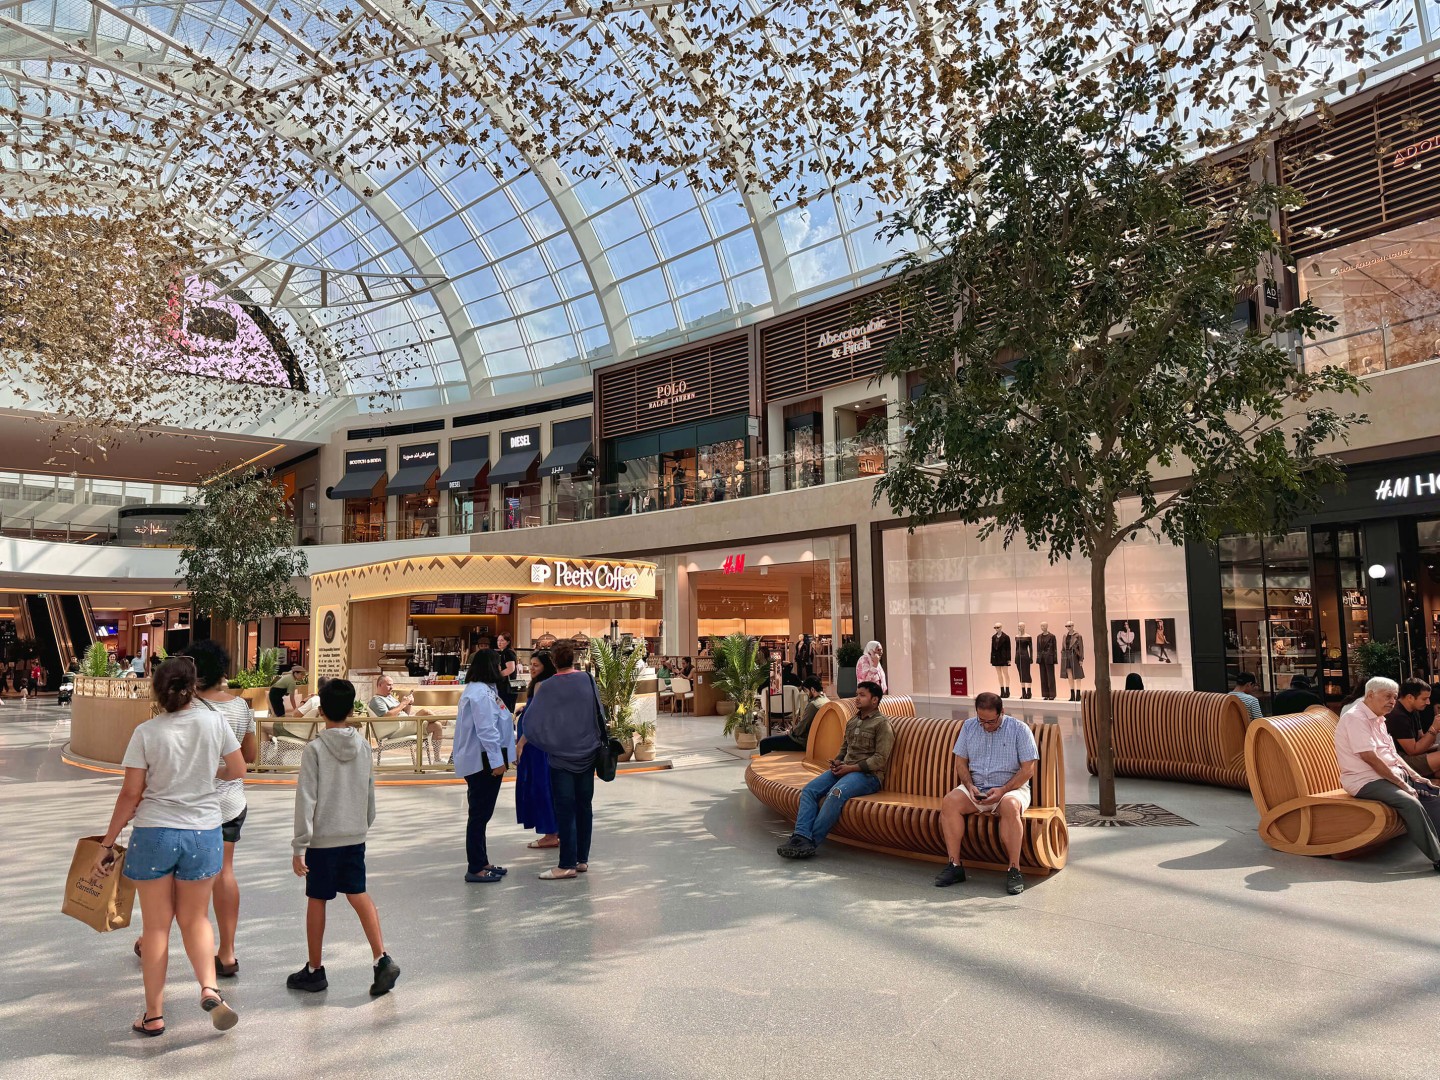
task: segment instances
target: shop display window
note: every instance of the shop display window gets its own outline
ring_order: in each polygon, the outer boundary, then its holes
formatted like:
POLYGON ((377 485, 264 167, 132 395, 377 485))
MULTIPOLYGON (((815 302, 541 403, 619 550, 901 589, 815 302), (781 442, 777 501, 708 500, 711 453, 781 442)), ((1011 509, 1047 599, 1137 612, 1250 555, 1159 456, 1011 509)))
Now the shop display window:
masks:
POLYGON ((385 516, 386 498, 382 495, 367 499, 345 499, 345 536, 347 542, 367 542, 386 539, 386 525, 385 516))
POLYGON ((400 518, 401 537, 409 539, 439 536, 439 510, 435 491, 431 488, 425 492, 401 497, 400 518))
POLYGON ((595 515, 595 482, 593 476, 578 476, 562 475, 554 478, 552 482, 554 522, 590 521, 595 515))
POLYGON ((1298 529, 1276 539, 1247 536, 1222 538, 1219 548, 1227 679, 1242 671, 1257 675, 1264 693, 1271 694, 1287 688, 1294 674, 1316 675, 1322 650, 1317 633, 1316 591, 1313 586, 1308 531, 1298 529))
POLYGON ((784 423, 786 482, 787 489, 791 490, 819 485, 824 482, 823 457, 823 435, 821 413, 811 412, 787 418, 784 423))
POLYGON ((1337 329, 1302 348, 1306 369, 1327 365, 1343 366, 1358 376, 1440 358, 1440 222, 1429 220, 1357 241, 1300 260, 1299 273, 1300 295, 1337 320, 1337 329))
POLYGON ((453 534, 468 534, 490 530, 489 511, 489 500, 490 492, 488 487, 469 490, 457 490, 450 493, 451 526, 453 534))
POLYGON ((748 476, 746 470, 746 448, 744 439, 732 439, 701 446, 698 451, 697 488, 697 502, 717 502, 749 495, 748 476))
POLYGON ((540 524, 540 482, 536 480, 520 484, 507 485, 502 488, 503 496, 502 505, 504 528, 509 529, 532 527, 540 524))
POLYGON ((659 508, 659 456, 645 456, 623 460, 619 466, 616 488, 616 512, 620 514, 631 514, 645 512, 659 508))

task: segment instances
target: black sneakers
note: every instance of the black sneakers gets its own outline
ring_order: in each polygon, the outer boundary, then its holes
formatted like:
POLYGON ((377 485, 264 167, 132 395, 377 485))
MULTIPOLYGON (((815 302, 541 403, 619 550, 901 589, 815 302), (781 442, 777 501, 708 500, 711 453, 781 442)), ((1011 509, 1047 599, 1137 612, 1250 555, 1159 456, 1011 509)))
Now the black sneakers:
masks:
POLYGON ((388 993, 394 986, 402 971, 387 952, 381 956, 374 966, 374 979, 369 992, 372 997, 377 997, 388 993))
POLYGON ((1007 870, 1007 893, 1011 895, 1017 895, 1023 892, 1025 886, 1023 876, 1021 872, 1018 868, 1012 867, 1007 870))
POLYGON ((937 874, 933 884, 937 887, 948 887, 966 880, 965 870, 961 864, 949 863, 937 874))
POLYGON ((782 857, 789 859, 804 859, 813 856, 816 851, 816 845, 813 840, 795 833, 777 848, 777 853, 782 857))
POLYGON ((307 963, 301 970, 288 976, 286 984, 288 989, 316 992, 325 991, 328 987, 328 982, 323 965, 317 969, 312 970, 307 963))

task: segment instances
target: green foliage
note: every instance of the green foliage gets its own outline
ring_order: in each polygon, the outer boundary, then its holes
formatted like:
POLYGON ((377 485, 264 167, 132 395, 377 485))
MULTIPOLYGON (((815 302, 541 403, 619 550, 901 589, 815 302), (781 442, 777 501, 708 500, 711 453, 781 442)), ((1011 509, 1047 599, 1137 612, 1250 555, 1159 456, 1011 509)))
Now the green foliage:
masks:
POLYGON ((842 667, 854 668, 863 654, 863 650, 860 644, 854 639, 846 639, 836 650, 837 663, 842 667))
MULTIPOLYGON (((1339 406, 1362 388, 1355 377, 1335 367, 1301 370, 1287 345, 1335 328, 1335 321, 1308 302, 1268 318, 1258 331, 1234 320, 1237 297, 1259 297, 1259 266, 1275 274, 1286 259, 1270 221, 1300 200, 1294 191, 1263 181, 1265 138, 1221 167, 1193 157, 1173 126, 1151 122, 1172 92, 1163 58, 1147 53, 1103 86, 1086 77, 1075 54, 1059 44, 1040 58, 1041 78, 1008 55, 977 62, 954 77, 980 100, 983 123, 965 147, 928 144, 918 175, 934 178, 890 228, 926 253, 904 259, 906 324, 885 358, 888 374, 922 371, 926 393, 901 407, 908 438, 892 455, 875 494, 917 524, 944 513, 1062 559, 1078 554, 1091 560, 1092 642, 1106 642, 1105 563, 1122 541, 1145 531, 1170 541, 1215 540, 1226 531, 1271 532, 1316 502, 1320 486, 1341 476, 1337 463, 1322 452, 1366 419, 1339 406)), ((1114 804, 1109 744, 1109 667, 1099 663, 1095 681, 1101 731, 1102 804, 1114 804)))
POLYGON ((711 649, 715 665, 714 682, 717 693, 733 703, 732 711, 727 718, 723 730, 724 735, 733 735, 739 732, 754 734, 758 731, 757 696, 769 677, 769 664, 762 657, 758 640, 752 640, 742 633, 735 633, 724 638, 711 649))
POLYGON ((634 725, 634 736, 637 741, 648 741, 653 740, 656 730, 656 722, 647 720, 634 725))
POLYGON ((1372 640, 1350 648, 1350 655, 1358 667, 1362 683, 1374 677, 1386 677, 1398 682, 1402 680, 1401 665, 1401 654, 1396 642, 1372 640))
POLYGON ((611 735, 623 741, 634 736, 636 727, 633 721, 635 688, 643 671, 646 652, 644 641, 638 641, 628 655, 619 647, 613 647, 604 637, 591 639, 590 652, 597 688, 608 718, 611 735))
POLYGON ((88 677, 102 678, 111 676, 111 660, 107 649, 103 642, 95 641, 87 650, 83 659, 80 670, 81 674, 88 677))
POLYGON ((275 682, 278 674, 279 659, 282 654, 280 649, 264 649, 259 652, 256 668, 241 670, 230 683, 231 688, 247 689, 269 687, 275 682))
POLYGON ((209 478, 197 494, 186 500, 193 510, 176 525, 184 585, 190 591, 196 608, 233 624, 307 612, 309 602, 294 588, 294 579, 308 575, 308 561, 303 551, 293 547, 293 528, 281 489, 274 485, 268 472, 252 468, 236 473, 209 478))

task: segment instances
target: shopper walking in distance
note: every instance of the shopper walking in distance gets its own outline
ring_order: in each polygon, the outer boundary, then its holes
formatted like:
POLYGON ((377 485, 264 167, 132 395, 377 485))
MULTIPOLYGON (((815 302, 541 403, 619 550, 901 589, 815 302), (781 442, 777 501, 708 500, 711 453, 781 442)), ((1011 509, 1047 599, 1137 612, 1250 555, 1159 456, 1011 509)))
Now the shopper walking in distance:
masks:
MULTIPOLYGON (((234 871, 234 853, 248 812, 243 779, 217 781, 216 787, 222 816, 223 866, 215 881, 212 895, 219 940, 215 962, 217 975, 224 978, 237 976, 239 968, 235 945, 240 905, 240 891, 234 871)), ((255 763, 257 755, 256 726, 252 710, 246 699, 228 693, 226 675, 229 664, 228 653, 214 640, 205 639, 192 644, 181 654, 194 660, 197 681, 196 698, 201 707, 213 710, 234 732, 247 765, 255 763)), ((143 957, 143 937, 136 941, 135 952, 143 957)))
POLYGON ((596 686, 591 675, 575 669, 575 650, 569 642, 558 642, 551 652, 558 673, 537 690, 526 708, 524 744, 519 751, 523 757, 526 746, 534 745, 549 756, 552 796, 560 842, 558 866, 539 875, 544 880, 572 879, 588 870, 593 828, 592 806, 595 778, 594 761, 603 744, 600 731, 607 724, 596 686))
POLYGON ((857 684, 863 682, 873 682, 881 688, 882 693, 888 693, 888 684, 882 662, 883 648, 880 642, 873 640, 868 642, 863 653, 856 666, 857 684))
POLYGON ((184 946, 200 988, 200 1004, 221 1031, 234 1027, 239 1018, 216 988, 215 941, 208 916, 214 882, 223 867, 222 812, 216 781, 242 779, 247 771, 238 738, 217 712, 196 703, 196 664, 189 656, 168 659, 157 668, 151 686, 162 713, 136 727, 122 761, 126 774, 93 873, 103 876, 114 871, 113 846, 126 823, 134 822, 123 873, 136 884, 143 916, 145 1009, 131 1030, 149 1037, 164 1033, 163 1001, 171 924, 178 922, 184 946))
POLYGON ((368 742, 351 723, 356 690, 347 679, 331 679, 321 692, 321 712, 326 721, 324 730, 304 748, 296 791, 292 867, 295 874, 304 878, 307 901, 307 964, 287 978, 287 988, 319 993, 329 987, 322 954, 328 902, 343 893, 355 912, 373 952, 374 965, 370 996, 381 996, 393 989, 401 970, 385 950, 378 911, 366 888, 366 835, 375 818, 374 778, 368 742))
MULTIPOLYGON (((558 826, 555 819, 550 782, 548 756, 537 746, 528 746, 522 754, 520 747, 525 746, 524 733, 525 715, 523 709, 517 718, 517 731, 521 739, 516 754, 517 760, 515 793, 518 824, 542 834, 526 846, 532 849, 559 848, 558 826)), ((536 651, 530 659, 531 678, 527 694, 527 702, 533 700, 540 685, 556 673, 553 660, 547 651, 536 651)))
POLYGON ((458 708, 453 748, 455 774, 465 779, 467 785, 466 872, 464 880, 471 883, 496 883, 507 873, 506 868, 493 864, 488 857, 486 830, 493 813, 506 771, 515 754, 515 730, 512 715, 500 696, 499 684, 502 679, 499 652, 479 649, 471 658, 458 708))

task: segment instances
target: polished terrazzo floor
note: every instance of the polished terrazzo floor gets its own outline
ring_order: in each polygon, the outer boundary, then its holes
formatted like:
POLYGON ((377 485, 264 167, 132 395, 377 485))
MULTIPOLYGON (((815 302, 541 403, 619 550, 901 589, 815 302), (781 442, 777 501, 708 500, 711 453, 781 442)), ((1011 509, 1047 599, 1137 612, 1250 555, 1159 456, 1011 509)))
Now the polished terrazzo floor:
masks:
MULTIPOLYGON (((593 873, 578 882, 540 883, 543 855, 525 850, 507 786, 491 834, 494 854, 512 870, 502 885, 464 885, 462 790, 384 788, 370 845, 370 884, 403 979, 389 998, 367 997, 369 953, 347 908, 331 913, 328 994, 289 993, 283 977, 303 961, 303 891, 288 869, 292 790, 256 787, 237 864, 244 891, 239 977, 226 991, 243 1017, 238 1030, 219 1037, 201 1015, 189 979, 173 981, 164 1038, 141 1041, 127 1030, 142 1001, 129 932, 100 935, 58 913, 74 838, 103 830, 119 783, 60 763, 69 728, 62 707, 0 704, 0 1078, 251 1076, 661 1078, 756 1077, 1406 1077, 1433 1073, 1428 1046, 1440 970, 1440 878, 1404 843, 1360 861, 1307 860, 1272 853, 1257 841, 1248 795, 1176 784, 1121 781, 1122 801, 1157 804, 1196 823, 1196 827, 1073 830, 1070 868, 1010 898, 992 873, 946 891, 931 887, 932 866, 829 846, 811 863, 783 863, 773 851, 783 826, 744 791, 742 756, 725 750, 717 719, 662 720, 660 745, 678 767, 600 786, 593 873)), ((1065 732, 1070 800, 1096 801, 1080 752, 1078 717, 1054 716, 1065 732)), ((171 974, 184 971, 175 935, 171 974)))

